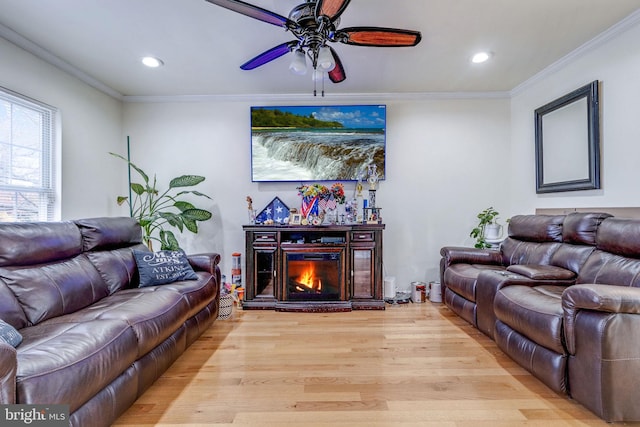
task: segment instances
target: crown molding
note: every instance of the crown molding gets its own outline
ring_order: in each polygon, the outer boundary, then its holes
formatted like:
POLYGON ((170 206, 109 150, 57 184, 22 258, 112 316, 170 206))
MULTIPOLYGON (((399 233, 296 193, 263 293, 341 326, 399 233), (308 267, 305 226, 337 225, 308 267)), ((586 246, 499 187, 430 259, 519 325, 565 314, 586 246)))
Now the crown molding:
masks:
POLYGON ((56 67, 77 78, 88 85, 118 100, 122 100, 123 95, 71 64, 67 62, 6 26, 0 24, 0 36, 17 46, 46 62, 56 67))
POLYGON ((533 76, 517 86, 510 91, 510 96, 513 97, 552 75, 572 62, 589 53, 635 26, 640 22, 640 8, 600 34, 542 70, 533 76))
POLYGON ((201 102, 307 102, 311 99, 315 101, 346 101, 361 100, 384 101, 417 101, 439 99, 509 99, 511 94, 507 91, 496 92, 423 92, 401 93, 333 93, 327 94, 323 97, 314 97, 308 93, 286 94, 239 94, 217 95, 187 95, 165 96, 123 96, 122 101, 128 103, 157 103, 180 102, 188 103, 201 102))

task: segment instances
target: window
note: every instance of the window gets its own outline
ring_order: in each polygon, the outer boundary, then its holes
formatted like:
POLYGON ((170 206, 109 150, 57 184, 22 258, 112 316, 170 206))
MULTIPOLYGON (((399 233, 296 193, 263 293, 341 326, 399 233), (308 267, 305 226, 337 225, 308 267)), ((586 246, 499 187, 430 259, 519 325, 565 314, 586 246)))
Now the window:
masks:
POLYGON ((56 110, 53 108, 0 87, 0 221, 48 221, 54 219, 55 197, 53 162, 54 127, 56 110))

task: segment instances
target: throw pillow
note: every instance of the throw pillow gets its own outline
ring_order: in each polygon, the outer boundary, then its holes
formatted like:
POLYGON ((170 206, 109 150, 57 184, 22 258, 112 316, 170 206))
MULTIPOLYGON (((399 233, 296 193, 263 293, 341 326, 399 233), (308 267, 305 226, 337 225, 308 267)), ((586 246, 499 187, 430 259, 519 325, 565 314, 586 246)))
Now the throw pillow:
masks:
POLYGON ((15 348, 21 343, 23 338, 21 334, 11 325, 7 323, 0 319, 0 340, 14 347, 15 348))
POLYGON ((140 287, 159 285, 170 283, 180 280, 194 280, 198 277, 190 265, 184 251, 172 251, 166 250, 155 252, 150 252, 137 250, 133 250, 140 278, 140 287))

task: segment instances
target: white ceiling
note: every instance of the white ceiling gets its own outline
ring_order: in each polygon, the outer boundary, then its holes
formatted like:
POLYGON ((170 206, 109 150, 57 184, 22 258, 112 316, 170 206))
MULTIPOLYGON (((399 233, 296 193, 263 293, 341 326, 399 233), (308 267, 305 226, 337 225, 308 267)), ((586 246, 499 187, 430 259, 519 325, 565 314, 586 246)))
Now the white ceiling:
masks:
MULTIPOLYGON (((0 0, 0 35, 69 70, 118 97, 217 95, 302 94, 313 91, 312 77, 292 75, 288 70, 290 60, 287 55, 253 71, 241 71, 239 65, 262 52, 293 37, 283 29, 199 0, 0 0), (162 59, 166 65, 159 69, 147 69, 138 62, 143 55, 153 55, 162 59)), ((326 83, 327 94, 376 94, 439 92, 508 92, 567 55, 607 34, 619 31, 640 20, 640 0, 353 0, 342 16, 340 26, 382 26, 422 31, 423 40, 417 47, 386 48, 333 45, 341 58, 348 78, 340 84, 326 83), (476 50, 490 50, 494 55, 490 62, 480 65, 470 63, 469 58, 476 50)), ((247 0, 253 4, 286 16, 301 0, 247 0)))

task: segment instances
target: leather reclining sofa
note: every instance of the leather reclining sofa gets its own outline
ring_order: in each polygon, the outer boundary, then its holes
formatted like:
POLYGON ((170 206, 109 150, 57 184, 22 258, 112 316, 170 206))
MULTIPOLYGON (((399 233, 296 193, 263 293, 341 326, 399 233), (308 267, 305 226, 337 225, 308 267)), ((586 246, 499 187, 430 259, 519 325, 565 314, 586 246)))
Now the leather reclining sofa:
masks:
POLYGON ((606 421, 640 421, 640 267, 640 220, 616 218, 604 213, 572 213, 565 216, 531 215, 514 216, 509 222, 508 235, 498 250, 455 247, 442 247, 440 270, 445 305, 495 341, 501 350, 556 392, 570 396, 606 421))
POLYGON ((36 223, 0 223, 0 318, 18 330, 24 339, 16 348, 0 341, 0 404, 69 404, 71 426, 108 426, 134 402, 215 320, 218 312, 220 275, 218 254, 189 255, 189 263, 196 272, 197 279, 139 288, 139 277, 132 249, 148 250, 141 242, 141 229, 135 220, 128 218, 94 218, 75 221, 36 223))

